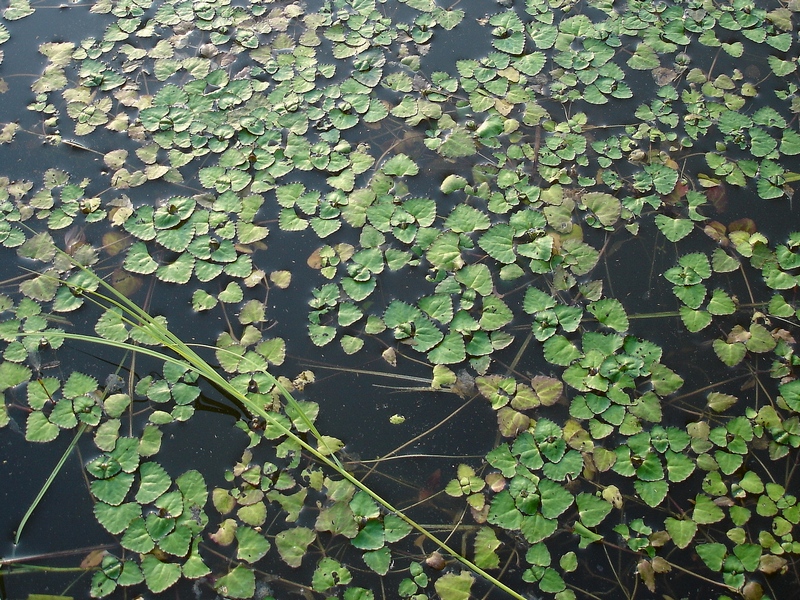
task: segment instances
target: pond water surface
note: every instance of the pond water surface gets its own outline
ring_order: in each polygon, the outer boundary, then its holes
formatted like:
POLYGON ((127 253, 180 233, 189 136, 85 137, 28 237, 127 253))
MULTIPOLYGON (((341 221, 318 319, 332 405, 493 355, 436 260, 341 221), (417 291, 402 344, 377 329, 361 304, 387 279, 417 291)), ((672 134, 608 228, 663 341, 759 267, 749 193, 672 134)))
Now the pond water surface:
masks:
POLYGON ((798 319, 798 51, 796 2, 475 1, 155 2, 135 0, 46 6, 12 1, 2 20, 0 132, 2 317, 4 410, 0 414, 0 597, 189 597, 494 598, 787 598, 798 583, 797 451, 800 435, 795 337, 798 319), (99 277, 155 317, 233 383, 230 388, 148 355, 154 339, 92 295, 99 277), (77 433, 80 437, 18 537, 19 524, 77 433), (390 504, 381 505, 343 479, 348 473, 390 504), (96 335, 112 344, 85 343, 68 334, 96 335), (323 463, 330 443, 340 473, 323 463), (439 541, 411 530, 406 515, 439 541))

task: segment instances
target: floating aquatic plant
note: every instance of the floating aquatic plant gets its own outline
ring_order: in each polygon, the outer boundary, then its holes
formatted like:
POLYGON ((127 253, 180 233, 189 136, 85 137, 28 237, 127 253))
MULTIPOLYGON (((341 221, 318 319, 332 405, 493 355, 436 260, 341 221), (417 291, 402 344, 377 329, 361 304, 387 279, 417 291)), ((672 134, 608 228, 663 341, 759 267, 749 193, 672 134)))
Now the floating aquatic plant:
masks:
MULTIPOLYGON (((796 345, 799 233, 763 233, 753 220, 726 217, 728 196, 747 195, 753 216, 793 195, 799 152, 795 6, 734 0, 723 4, 529 0, 522 6, 443 7, 433 0, 335 0, 317 3, 142 2, 94 3, 90 12, 105 16, 103 34, 81 40, 45 41, 28 108, 37 125, 3 124, 0 142, 13 149, 27 135, 98 161, 101 173, 46 165, 1 179, 0 244, 37 270, 3 294, 0 427, 24 408, 27 441, 50 442, 64 430, 91 430, 98 453, 86 462, 97 520, 120 544, 92 566, 92 595, 105 597, 119 587, 142 586, 157 594, 183 580, 204 581, 224 597, 252 598, 260 581, 260 560, 284 566, 283 586, 350 599, 376 597, 378 581, 358 574, 403 571, 394 585, 400 597, 468 598, 488 570, 494 585, 518 597, 539 591, 561 599, 598 596, 584 585, 591 568, 578 559, 598 546, 629 562, 621 571, 609 557, 613 588, 630 597, 640 580, 652 593, 675 594, 663 574, 680 572, 724 597, 778 597, 790 563, 800 552, 793 531, 800 520, 791 473, 779 476, 800 443, 796 345), (422 360, 433 367, 429 389, 481 396, 495 413, 500 442, 481 460, 457 459, 445 475, 445 501, 420 491, 418 501, 461 515, 442 537, 461 536, 470 556, 460 558, 425 529, 433 548, 409 544, 412 522, 344 467, 343 442, 316 430, 325 399, 295 400, 313 374, 274 377, 293 341, 269 334, 267 292, 297 285, 300 273, 269 265, 268 232, 308 236, 306 263, 322 277, 309 283, 307 333, 316 347, 337 343, 344 355, 422 360), (164 429, 193 417, 204 394, 199 374, 240 403, 248 416, 237 424, 250 446, 226 475, 228 486, 209 489, 199 467, 172 478, 159 455, 164 429), (36 356, 88 335, 72 331, 64 318, 90 313, 105 274, 118 295, 93 315, 93 340, 165 362, 124 390, 92 373, 44 374, 36 356), (146 281, 192 288, 187 310, 225 313, 228 330, 199 341, 217 361, 213 367, 167 329, 167 321, 128 304, 146 281), (675 255, 640 287, 667 290, 657 311, 614 293, 613 253, 650 235, 675 255), (686 391, 687 367, 637 329, 646 317, 684 329, 720 363, 719 379, 686 391), (430 59, 469 25, 485 33, 473 56, 430 59), (139 400, 148 402, 147 419, 123 434, 122 420, 139 400), (209 543, 231 562, 213 566, 209 543), (414 293, 390 289, 398 273, 414 293), (467 570, 436 573, 454 558, 467 570), (180 360, 155 349, 159 344, 178 352, 180 360), (312 564, 310 579, 292 569, 312 564), (744 378, 739 390, 722 380, 744 378), (685 562, 675 548, 699 559, 685 562)), ((0 45, 14 35, 13 21, 34 14, 29 2, 13 2, 2 14, 0 45)))

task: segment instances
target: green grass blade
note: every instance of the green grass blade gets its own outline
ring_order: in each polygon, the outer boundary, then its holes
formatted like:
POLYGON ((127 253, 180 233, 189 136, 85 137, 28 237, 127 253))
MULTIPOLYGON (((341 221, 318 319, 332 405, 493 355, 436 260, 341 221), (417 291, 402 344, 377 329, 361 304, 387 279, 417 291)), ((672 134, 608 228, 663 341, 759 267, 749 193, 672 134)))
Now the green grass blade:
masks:
POLYGON ((15 535, 14 544, 18 545, 24 528, 27 522, 37 507, 57 476, 69 456, 72 452, 80 438, 87 428, 87 423, 81 423, 73 439, 63 454, 25 513, 18 527, 15 535))

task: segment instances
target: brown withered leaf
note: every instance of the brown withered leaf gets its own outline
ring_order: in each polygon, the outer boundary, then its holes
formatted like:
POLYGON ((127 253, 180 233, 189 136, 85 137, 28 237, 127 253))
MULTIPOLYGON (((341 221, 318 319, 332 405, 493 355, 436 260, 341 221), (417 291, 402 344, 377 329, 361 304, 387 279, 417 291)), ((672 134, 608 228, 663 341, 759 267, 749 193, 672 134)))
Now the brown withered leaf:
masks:
POLYGON ((81 561, 80 566, 81 569, 91 569, 96 567, 100 565, 103 559, 108 552, 103 549, 97 549, 92 551, 81 561))
POLYGON ((774 574, 779 572, 784 573, 787 567, 787 562, 785 558, 769 554, 760 556, 758 570, 766 574, 774 574))
POLYGON ((637 566, 637 570, 645 585, 651 593, 655 593, 655 573, 652 565, 649 560, 642 559, 637 566))

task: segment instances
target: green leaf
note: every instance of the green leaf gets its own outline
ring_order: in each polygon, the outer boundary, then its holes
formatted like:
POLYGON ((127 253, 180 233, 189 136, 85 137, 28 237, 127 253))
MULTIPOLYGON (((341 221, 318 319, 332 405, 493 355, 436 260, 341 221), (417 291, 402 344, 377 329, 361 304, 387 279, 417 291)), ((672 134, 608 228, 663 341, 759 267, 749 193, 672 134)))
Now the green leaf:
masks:
POLYGON ((453 304, 450 295, 437 294, 435 295, 421 298, 419 302, 419 307, 433 319, 443 324, 449 323, 453 317, 453 304))
POLYGON ((712 259, 712 266, 715 272, 722 273, 731 272, 739 268, 739 262, 720 248, 715 248, 712 259))
POLYGON ((230 598, 242 599, 253 598, 256 592, 256 586, 255 575, 253 571, 245 566, 239 565, 225 575, 217 579, 214 583, 214 589, 225 597, 230 598))
POLYGON ((487 266, 483 264, 477 264, 473 265, 467 265, 457 272, 455 276, 456 281, 475 291, 482 296, 488 296, 493 290, 492 276, 487 266))
POLYGON ((472 156, 476 153, 477 149, 472 134, 462 127, 455 127, 444 139, 437 149, 438 153, 447 158, 454 159, 472 156))
MULTIPOLYGON (((532 77, 538 74, 542 69, 546 63, 546 55, 542 52, 534 51, 536 52, 528 52, 514 61, 514 65, 520 72, 532 77)), ((541 48, 548 47, 546 46, 540 46, 539 43, 546 43, 541 36, 536 45, 541 48)), ((555 33, 553 36, 553 41, 555 38, 555 33)), ((537 41, 535 37, 533 41, 537 41)))
POLYGON ((740 363, 746 355, 747 350, 744 344, 740 342, 728 343, 720 339, 715 339, 713 342, 713 348, 715 353, 722 362, 728 366, 732 367, 740 363))
POLYGON ((584 548, 591 544, 602 540, 603 536, 590 530, 584 526, 578 521, 576 521, 573 527, 575 533, 580 536, 579 548, 584 548))
POLYGON ((552 562, 552 557, 547 547, 544 543, 539 542, 531 545, 526 552, 525 559, 529 564, 540 567, 548 567, 552 562))
MULTIPOLYGON (((413 323, 412 327, 409 331, 406 327, 401 327, 395 330, 395 337, 398 339, 404 339, 409 338, 408 343, 412 344, 418 352, 426 352, 438 344, 443 340, 444 335, 429 319, 422 317, 418 317, 413 323)), ((459 346, 457 340, 448 343, 442 351, 442 358, 446 359, 451 350, 457 354, 459 346)))
POLYGON ((20 290, 28 297, 34 300, 45 302, 53 299, 60 284, 58 279, 53 275, 48 273, 23 281, 20 285, 20 290))
POLYGON ((436 580, 434 585, 437 592, 442 600, 468 600, 470 597, 472 585, 474 581, 474 577, 467 571, 463 571, 458 574, 448 573, 436 580))
POLYGON ((767 199, 773 199, 782 197, 785 193, 782 187, 778 186, 769 179, 765 177, 760 177, 757 181, 757 191, 760 198, 767 199))
POLYGON ((631 68, 639 70, 651 70, 660 66, 660 62, 656 53, 651 47, 643 43, 639 43, 634 54, 628 59, 627 63, 631 68))
POLYGON ((751 140, 751 151, 752 155, 760 158, 769 155, 777 146, 778 142, 764 130, 758 127, 753 127, 748 130, 751 140))
MULTIPOLYGON (((452 174, 446 177, 442 182, 440 186, 440 191, 444 194, 450 194, 465 188, 468 183, 466 179, 460 175, 452 174)), ((459 205, 468 208, 464 205, 459 205)))
POLYGON ((94 378, 78 372, 72 372, 64 386, 63 393, 66 398, 76 398, 90 394, 96 391, 98 387, 98 383, 94 378))
POLYGON ((138 504, 130 502, 114 506, 101 502, 96 502, 94 508, 94 514, 100 524, 113 535, 117 535, 125 531, 134 519, 141 516, 141 508, 138 504))
POLYGON ((362 348, 364 344, 364 340, 361 338, 348 335, 345 335, 341 338, 340 343, 345 354, 351 355, 356 353, 362 348))
POLYGON ((686 219, 679 219, 671 218, 660 214, 655 217, 656 225, 665 237, 672 242, 677 242, 684 238, 690 234, 694 226, 693 221, 686 219))
POLYGON ((483 526, 479 529, 474 541, 475 553, 475 563, 480 567, 484 569, 495 569, 499 567, 500 559, 496 551, 501 545, 494 532, 491 528, 483 526))
POLYGON ((756 473, 752 471, 747 471, 742 478, 739 485, 747 492, 751 494, 760 494, 764 492, 765 487, 762 481, 756 473))
POLYGON ((663 480, 655 481, 635 481, 634 486, 639 497, 649 506, 654 508, 660 505, 666 497, 669 489, 667 482, 663 480))
POLYGON ((331 506, 321 511, 316 523, 315 528, 320 531, 329 531, 335 534, 340 534, 352 539, 358 532, 357 524, 354 518, 352 511, 346 502, 336 502, 331 506))
POLYGON ((727 293, 717 288, 712 294, 712 296, 708 304, 708 312, 714 316, 734 314, 736 306, 732 298, 727 293))
POLYGON ((159 266, 156 270, 156 274, 159 279, 166 282, 182 284, 186 283, 191 276, 195 260, 190 254, 181 254, 174 262, 159 266))
POLYGON ((145 528, 149 536, 155 541, 162 542, 165 536, 175 529, 175 519, 168 517, 162 517, 155 513, 149 513, 145 518, 145 528))
POLYGON ((513 228, 505 224, 497 224, 479 238, 478 244, 487 254, 496 260, 504 264, 508 264, 513 263, 516 259, 513 240, 514 232, 513 228))
POLYGON ((176 563, 169 563, 163 562, 151 554, 146 554, 141 562, 141 567, 148 589, 154 593, 159 593, 167 589, 176 583, 180 579, 181 573, 180 565, 176 563))
POLYGON ((718 392, 710 392, 707 398, 708 407, 715 412, 723 412, 732 406, 737 402, 737 398, 731 395, 718 392))
POLYGON ((600 323, 621 333, 627 331, 629 324, 628 317, 621 303, 617 299, 608 298, 594 302, 587 307, 587 310, 595 316, 600 323))
POLYGON ((436 268, 448 271, 455 271, 459 269, 464 265, 464 261, 461 255, 460 238, 453 232, 445 232, 437 237, 427 250, 426 257, 431 264, 436 268))
POLYGON ((740 543, 735 546, 733 550, 734 555, 739 559, 746 570, 751 572, 758 569, 762 551, 761 546, 756 544, 740 543))
POLYGON ((721 570, 723 562, 727 552, 725 545, 716 542, 710 543, 698 544, 694 549, 709 569, 717 572, 721 570))
POLYGON ((141 504, 148 504, 154 501, 165 492, 171 486, 171 481, 165 469, 157 463, 153 462, 147 462, 140 465, 141 482, 135 500, 141 504))
POLYGON ((559 560, 559 565, 563 571, 568 572, 573 572, 577 569, 578 565, 578 559, 576 554, 573 550, 564 554, 563 554, 559 560))
POLYGON ((318 438, 317 451, 324 456, 329 456, 336 453, 344 447, 344 443, 337 438, 326 435, 322 435, 318 438))
POLYGON ((341 585, 345 586, 352 581, 352 576, 347 568, 333 558, 325 557, 319 561, 312 577, 312 587, 317 592, 322 593, 336 586, 341 585))
POLYGON ((523 303, 523 308, 526 313, 531 314, 552 308, 556 305, 556 301, 551 294, 542 291, 535 287, 528 287, 526 291, 523 303))
POLYGON ((720 471, 724 474, 730 475, 739 469, 743 462, 743 457, 738 454, 733 454, 719 450, 714 453, 714 458, 719 466, 720 471))
POLYGON ((697 494, 694 508, 692 512, 692 520, 698 524, 712 524, 721 521, 725 515, 721 508, 716 505, 711 498, 704 494, 697 494))
POLYGON ((544 342, 544 355, 546 360, 551 363, 562 366, 567 366, 582 355, 577 347, 562 335, 557 335, 550 338, 544 342))
POLYGON ((594 267, 599 259, 599 252, 595 249, 587 244, 575 238, 562 239, 562 245, 561 249, 565 262, 569 267, 573 275, 579 276, 588 274, 594 267))
POLYGON ((299 567, 303 558, 306 554, 307 548, 316 538, 315 532, 305 527, 295 527, 278 533, 275 537, 275 543, 281 557, 286 564, 292 567, 299 567))
POLYGON ((549 261, 553 256, 554 238, 550 235, 544 235, 528 243, 518 245, 517 252, 522 256, 533 259, 537 261, 549 261))
POLYGON ((308 327, 310 337, 313 343, 317 346, 324 346, 333 340, 336 334, 336 330, 334 327, 309 324, 308 327))
POLYGON ((34 9, 30 5, 29 0, 11 0, 8 7, 3 12, 3 17, 9 21, 13 21, 21 19, 34 13, 34 9))
POLYGON ((665 454, 667 465, 667 472, 670 482, 678 483, 687 479, 694 471, 696 466, 694 461, 684 454, 675 452, 671 450, 667 450, 665 454))
POLYGON ((189 549, 192 539, 192 529, 185 525, 177 525, 175 528, 176 529, 158 541, 158 545, 161 550, 174 556, 182 557, 188 554, 189 549))
POLYGON ((249 527, 244 526, 240 526, 236 529, 237 551, 237 559, 253 564, 262 558, 270 548, 270 544, 264 535, 249 527))
POLYGON ((712 317, 709 312, 702 310, 694 310, 686 306, 681 306, 679 310, 681 319, 689 332, 695 333, 707 327, 712 322, 712 317))
POLYGON ((412 176, 418 174, 419 170, 418 166, 411 158, 402 153, 394 156, 384 163, 381 169, 386 175, 401 176, 412 176))
MULTIPOLYGON (((106 421, 99 426, 95 433, 95 443, 99 449, 109 452, 113 450, 119 437, 119 429, 121 424, 119 420, 115 418, 106 421)), ((118 472, 117 468, 119 465, 117 461, 105 461, 105 457, 101 456, 87 464, 87 470, 93 475, 99 478, 105 478, 118 472), (106 469, 113 463, 114 465, 114 472, 110 472, 106 469)))
POLYGON ((27 366, 6 361, 0 364, 0 393, 12 388, 22 383, 30 380, 32 373, 27 366))
POLYGON ((367 298, 374 290, 377 284, 376 279, 371 277, 365 281, 358 281, 352 278, 343 278, 341 282, 343 289, 351 299, 359 302, 367 298))
POLYGON ((95 327, 96 333, 105 339, 122 342, 127 341, 129 334, 126 323, 123 322, 122 313, 120 309, 113 308, 105 312, 98 321, 95 327))
POLYGON ((128 527, 120 541, 122 547, 135 552, 145 553, 149 552, 155 547, 155 543, 149 533, 145 525, 145 520, 140 517, 136 517, 128 527))
POLYGON ((657 163, 643 165, 644 172, 637 174, 636 181, 636 188, 642 191, 648 191, 652 185, 659 194, 664 195, 670 194, 675 188, 679 175, 678 171, 663 164, 657 163))
POLYGON ((509 530, 514 530, 519 529, 523 519, 523 515, 516 506, 514 499, 508 491, 504 490, 495 496, 492 500, 489 512, 487 519, 489 523, 494 524, 509 530))
POLYGON ((391 564, 391 553, 389 548, 385 547, 378 550, 370 552, 364 552, 362 555, 363 560, 373 571, 382 576, 388 572, 391 564))
POLYGON ((323 239, 331 235, 340 229, 342 223, 337 219, 325 219, 314 217, 310 220, 310 224, 317 236, 323 239))
POLYGON ((796 70, 797 66, 796 62, 791 60, 787 61, 780 59, 773 55, 769 55, 767 58, 770 67, 775 75, 782 78, 792 73, 796 70))
MULTIPOLYGON (((513 318, 513 314, 507 305, 501 299, 494 296, 487 296, 483 301, 481 316, 479 323, 482 330, 487 331, 494 332, 511 322, 513 318)), ((566 325, 565 329, 569 330, 566 325)))
POLYGON ((492 39, 492 44, 496 50, 513 55, 521 55, 524 49, 525 41, 525 37, 522 32, 517 31, 512 33, 506 37, 492 39))
POLYGON ((594 495, 585 493, 580 493, 576 498, 579 514, 582 523, 587 527, 595 527, 601 523, 611 511, 612 505, 605 500, 594 495))
POLYGON ((655 391, 658 395, 663 397, 670 394, 680 388, 683 384, 683 379, 671 370, 660 363, 653 366, 651 372, 651 381, 655 391))
POLYGON ((122 571, 117 580, 117 583, 122 586, 129 586, 139 584, 144 580, 144 576, 138 564, 129 559, 122 563, 122 571))
POLYGON ((546 479, 542 479, 539 484, 539 488, 541 497, 541 512, 545 519, 553 519, 559 516, 573 504, 574 498, 572 494, 559 484, 546 479))
POLYGON ((664 473, 660 458, 656 453, 651 452, 647 452, 636 469, 636 476, 642 481, 650 482, 662 480, 664 477, 664 473))
POLYGON ((384 531, 383 524, 378 521, 374 520, 368 522, 361 530, 351 542, 354 547, 363 550, 378 550, 384 546, 384 531))
POLYGON ((174 197, 169 199, 155 210, 153 217, 153 223, 157 229, 169 229, 175 227, 180 223, 188 218, 194 211, 197 202, 192 197, 174 197))
POLYGON ((796 412, 800 412, 800 380, 793 380, 793 381, 783 384, 779 387, 779 393, 790 409, 796 412))
POLYGON ((126 473, 120 473, 109 479, 93 481, 90 486, 92 493, 97 499, 113 506, 117 506, 121 504, 131 487, 134 479, 132 474, 126 473))
POLYGON ((779 149, 781 154, 793 156, 800 154, 800 134, 791 129, 784 129, 783 131, 779 149))
POLYGON ((411 533, 412 529, 410 524, 395 515, 389 514, 384 519, 384 535, 387 542, 392 543, 396 542, 404 538, 411 533))
POLYGON ((392 328, 396 328, 402 325, 413 322, 421 315, 417 308, 399 300, 393 300, 386 309, 383 319, 387 327, 392 328))
POLYGON ((750 326, 750 336, 745 342, 745 346, 749 351, 757 353, 762 353, 770 351, 775 347, 777 343, 768 330, 761 324, 756 323, 750 326))
POLYGON ((613 226, 619 219, 621 212, 621 204, 619 200, 610 194, 597 192, 591 192, 584 195, 581 200, 588 210, 589 209, 603 226, 608 227, 613 226))
POLYGON ((676 519, 668 516, 665 520, 665 527, 675 545, 682 550, 688 547, 697 532, 697 525, 694 521, 687 519, 676 519))
POLYGON ((547 567, 544 571, 543 575, 539 582, 539 586, 542 591, 546 593, 557 593, 563 591, 566 587, 566 585, 562 578, 554 568, 547 567))

